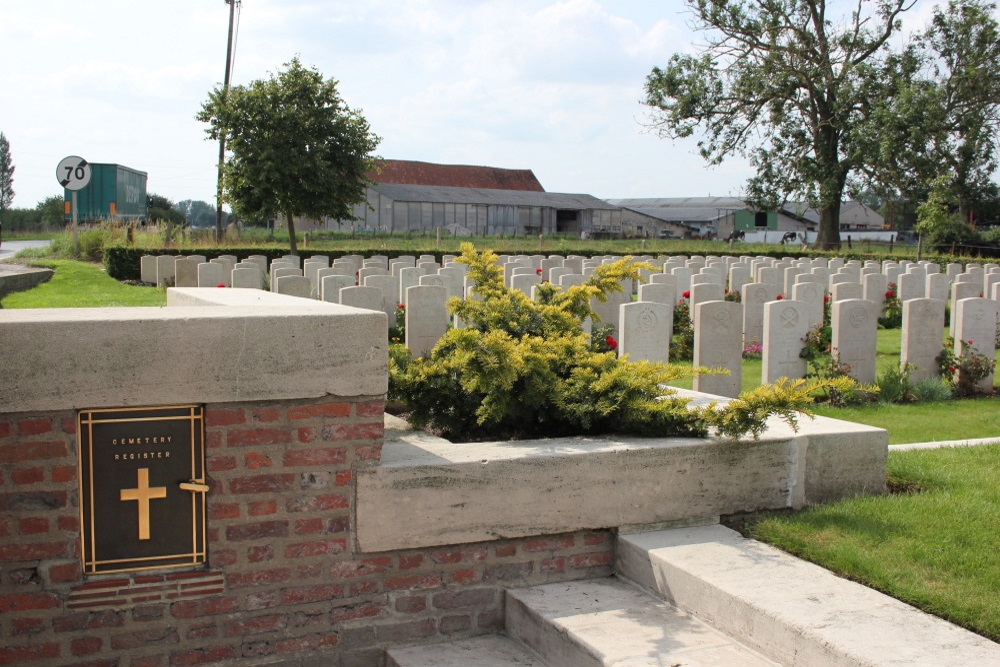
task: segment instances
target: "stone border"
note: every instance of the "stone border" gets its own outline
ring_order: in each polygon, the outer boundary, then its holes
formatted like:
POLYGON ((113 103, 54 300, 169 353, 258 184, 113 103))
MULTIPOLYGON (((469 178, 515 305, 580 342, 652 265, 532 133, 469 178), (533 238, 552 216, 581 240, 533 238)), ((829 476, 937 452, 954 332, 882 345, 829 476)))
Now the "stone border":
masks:
POLYGON ((0 300, 12 293, 31 289, 51 279, 54 273, 52 269, 37 267, 26 267, 16 264, 0 263, 0 300))
POLYGON ((89 408, 315 398, 330 395, 348 397, 385 395, 387 388, 386 314, 266 293, 268 303, 250 307, 246 290, 189 289, 168 291, 168 308, 29 309, 0 311, 3 340, 0 357, 6 380, 0 384, 0 403, 8 413, 89 408), (172 306, 184 302, 202 306, 172 306))
MULTIPOLYGON (((456 444, 419 432, 387 431, 381 465, 358 472, 356 500, 359 550, 375 552, 642 524, 651 524, 769 509, 795 508, 861 493, 884 493, 888 434, 881 429, 823 417, 801 419, 798 434, 776 419, 759 441, 735 441, 718 438, 566 438, 524 441, 456 444)), ((697 403, 712 398, 691 392, 697 403)))

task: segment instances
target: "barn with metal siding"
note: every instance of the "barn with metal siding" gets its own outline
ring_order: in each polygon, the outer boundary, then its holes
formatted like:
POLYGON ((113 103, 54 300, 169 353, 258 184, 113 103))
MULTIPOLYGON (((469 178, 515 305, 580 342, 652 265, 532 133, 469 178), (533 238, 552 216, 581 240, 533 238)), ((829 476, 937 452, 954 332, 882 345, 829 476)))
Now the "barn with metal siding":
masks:
POLYGON ((439 228, 457 235, 501 235, 560 234, 577 235, 602 231, 617 235, 622 232, 621 209, 590 195, 480 188, 381 183, 368 187, 367 205, 358 205, 353 210, 356 221, 329 222, 326 226, 332 230, 345 224, 367 229, 393 233, 429 233, 439 228))

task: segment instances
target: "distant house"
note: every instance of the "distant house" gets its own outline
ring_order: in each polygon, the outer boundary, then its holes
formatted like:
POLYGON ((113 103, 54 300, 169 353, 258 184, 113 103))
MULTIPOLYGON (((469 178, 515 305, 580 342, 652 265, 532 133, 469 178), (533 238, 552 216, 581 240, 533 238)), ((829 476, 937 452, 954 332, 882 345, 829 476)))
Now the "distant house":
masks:
POLYGON ((367 188, 366 203, 355 206, 352 211, 354 219, 342 220, 329 219, 316 225, 329 229, 357 229, 395 233, 431 233, 438 229, 459 236, 558 234, 578 235, 599 232, 620 236, 622 230, 621 209, 590 195, 546 192, 530 170, 514 170, 480 166, 450 165, 408 161, 385 160, 371 177, 375 184, 367 188))

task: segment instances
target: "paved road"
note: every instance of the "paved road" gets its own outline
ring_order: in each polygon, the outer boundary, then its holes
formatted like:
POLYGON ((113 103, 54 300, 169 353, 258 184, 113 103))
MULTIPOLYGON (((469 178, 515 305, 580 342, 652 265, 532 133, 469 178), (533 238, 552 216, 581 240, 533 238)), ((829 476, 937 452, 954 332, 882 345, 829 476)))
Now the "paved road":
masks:
POLYGON ((45 247, 52 242, 48 240, 24 241, 11 241, 3 240, 0 244, 0 260, 6 259, 11 257, 23 249, 32 248, 45 247))

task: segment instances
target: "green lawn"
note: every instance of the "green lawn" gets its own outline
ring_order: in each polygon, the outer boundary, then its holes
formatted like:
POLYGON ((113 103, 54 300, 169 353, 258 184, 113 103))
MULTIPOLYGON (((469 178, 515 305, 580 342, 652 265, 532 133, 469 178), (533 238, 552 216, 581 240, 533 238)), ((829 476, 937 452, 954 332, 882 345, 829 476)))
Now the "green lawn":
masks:
POLYGON ((907 492, 860 497, 760 521, 749 529, 754 537, 970 629, 1000 642, 1000 498, 1000 445, 890 453, 887 476, 892 488, 907 492))
POLYGON ((41 266, 56 269, 52 279, 31 290, 10 294, 2 300, 2 308, 53 308, 76 307, 148 306, 164 306, 166 302, 166 292, 153 287, 125 285, 107 276, 100 265, 64 260, 32 261, 32 266, 41 266))

